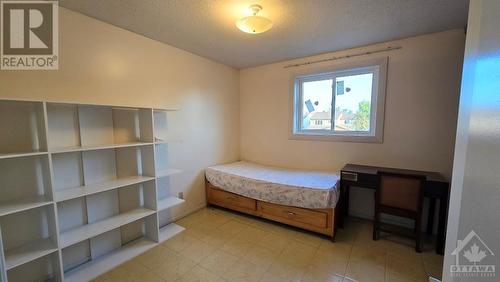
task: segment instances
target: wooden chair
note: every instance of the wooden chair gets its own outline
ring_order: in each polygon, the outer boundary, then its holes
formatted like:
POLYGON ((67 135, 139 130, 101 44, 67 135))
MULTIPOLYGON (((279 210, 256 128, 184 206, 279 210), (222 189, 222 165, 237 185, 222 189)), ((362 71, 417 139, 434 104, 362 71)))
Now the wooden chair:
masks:
POLYGON ((425 182, 425 178, 420 176, 389 173, 379 173, 379 184, 376 190, 375 197, 375 213, 373 229, 373 240, 378 240, 379 236, 380 230, 390 232, 390 230, 381 228, 380 217, 381 213, 393 215, 415 220, 414 236, 416 243, 415 251, 421 252, 421 243, 422 235, 421 228, 423 196, 423 191, 425 182))

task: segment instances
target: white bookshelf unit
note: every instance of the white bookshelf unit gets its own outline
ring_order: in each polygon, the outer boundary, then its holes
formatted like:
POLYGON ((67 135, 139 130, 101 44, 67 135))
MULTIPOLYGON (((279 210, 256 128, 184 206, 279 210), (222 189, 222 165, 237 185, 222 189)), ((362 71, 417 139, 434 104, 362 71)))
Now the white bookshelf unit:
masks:
POLYGON ((0 281, 88 281, 183 231, 182 227, 170 222, 168 209, 185 202, 170 191, 170 177, 182 172, 170 166, 168 151, 170 142, 177 142, 169 127, 169 115, 179 109, 165 109, 35 101, 0 100, 0 281))

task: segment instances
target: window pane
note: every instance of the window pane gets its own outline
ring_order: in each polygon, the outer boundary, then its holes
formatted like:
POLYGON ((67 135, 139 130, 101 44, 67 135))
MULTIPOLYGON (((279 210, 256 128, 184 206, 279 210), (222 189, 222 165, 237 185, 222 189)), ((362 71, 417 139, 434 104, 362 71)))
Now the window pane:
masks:
POLYGON ((302 129, 331 130, 331 116, 332 94, 332 79, 325 80, 321 80, 302 83, 302 129))
POLYGON ((335 131, 370 131, 371 98, 372 94, 373 73, 367 73, 369 74, 354 75, 337 77, 336 81, 335 94, 335 131))

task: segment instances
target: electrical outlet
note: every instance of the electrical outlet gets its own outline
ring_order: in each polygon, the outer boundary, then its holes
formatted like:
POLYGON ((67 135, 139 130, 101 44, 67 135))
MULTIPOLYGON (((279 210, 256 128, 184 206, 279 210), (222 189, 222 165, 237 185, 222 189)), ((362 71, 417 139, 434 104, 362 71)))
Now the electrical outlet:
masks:
POLYGON ((178 198, 183 199, 184 199, 184 193, 183 192, 179 192, 178 194, 178 198))

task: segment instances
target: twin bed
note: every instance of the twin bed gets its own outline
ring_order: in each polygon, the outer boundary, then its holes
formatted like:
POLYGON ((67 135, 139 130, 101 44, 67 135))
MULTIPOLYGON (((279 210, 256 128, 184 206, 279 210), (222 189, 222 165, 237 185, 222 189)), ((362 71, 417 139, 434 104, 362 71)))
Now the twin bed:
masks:
POLYGON ((244 161, 234 163, 209 167, 206 171, 207 204, 215 205, 290 225, 329 236, 333 239, 335 234, 336 222, 335 217, 339 214, 336 209, 339 198, 339 176, 333 173, 313 171, 300 171, 260 165, 244 161))

